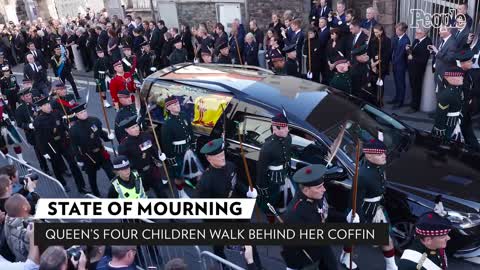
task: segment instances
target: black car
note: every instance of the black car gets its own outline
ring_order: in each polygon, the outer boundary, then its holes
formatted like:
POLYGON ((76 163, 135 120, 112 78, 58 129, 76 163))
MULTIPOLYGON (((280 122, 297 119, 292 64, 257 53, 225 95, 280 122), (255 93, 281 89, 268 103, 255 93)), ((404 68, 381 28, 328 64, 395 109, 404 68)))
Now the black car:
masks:
MULTIPOLYGON (((350 120, 360 124, 360 140, 365 141, 378 137, 379 132, 383 132, 384 142, 388 148, 388 161, 386 173, 388 181, 387 198, 387 210, 393 225, 392 233, 400 250, 413 238, 413 224, 419 215, 433 208, 435 197, 441 194, 450 220, 455 224, 456 229, 451 233, 452 239, 449 243, 449 252, 455 256, 477 260, 480 255, 480 155, 471 151, 460 143, 442 144, 428 133, 413 129, 392 116, 357 98, 320 84, 288 76, 279 76, 261 68, 226 65, 180 64, 159 71, 147 78, 143 84, 142 96, 147 98, 149 103, 155 105, 151 109, 154 120, 161 125, 165 114, 163 109, 165 96, 174 95, 180 99, 182 107, 191 120, 200 145, 213 137, 220 137, 225 129, 228 159, 240 159, 240 139, 242 140, 250 172, 255 180, 255 166, 259 151, 266 138, 271 135, 270 118, 284 110, 289 118, 294 150, 292 168, 297 169, 310 163, 324 163, 330 147, 346 120, 350 120)), ((335 180, 327 182, 328 198, 331 205, 340 211, 347 211, 352 177, 354 170, 355 142, 348 128, 333 163, 335 180)))

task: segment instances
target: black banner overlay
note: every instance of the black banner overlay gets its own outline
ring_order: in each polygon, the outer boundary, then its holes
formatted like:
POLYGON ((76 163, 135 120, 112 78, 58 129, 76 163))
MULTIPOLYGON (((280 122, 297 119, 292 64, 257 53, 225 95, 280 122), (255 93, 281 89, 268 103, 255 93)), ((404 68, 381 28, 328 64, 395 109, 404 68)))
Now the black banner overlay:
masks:
POLYGON ((344 244, 361 244, 384 245, 388 244, 388 224, 357 224, 335 223, 312 225, 294 224, 288 224, 220 223, 192 223, 188 224, 162 223, 89 223, 35 223, 34 238, 36 244, 41 244, 42 246, 61 245, 67 246, 72 245, 297 245, 302 246, 344 244))

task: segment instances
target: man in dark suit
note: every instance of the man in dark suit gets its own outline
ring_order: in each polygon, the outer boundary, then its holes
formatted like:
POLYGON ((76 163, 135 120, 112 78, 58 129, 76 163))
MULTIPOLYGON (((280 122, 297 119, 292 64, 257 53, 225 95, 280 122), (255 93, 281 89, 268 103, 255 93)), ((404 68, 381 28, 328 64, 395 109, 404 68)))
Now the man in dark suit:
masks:
POLYGON ((125 18, 125 25, 127 25, 128 32, 131 37, 133 37, 133 31, 135 28, 134 22, 131 20, 133 20, 131 15, 127 15, 125 18))
POLYGON ((460 14, 461 15, 457 15, 455 27, 456 27, 456 31, 453 35, 456 41, 457 45, 457 49, 466 48, 468 48, 467 42, 470 30, 471 29, 467 27, 467 24, 464 15, 460 14))
POLYGON ((13 44, 15 49, 15 53, 17 57, 17 62, 23 62, 25 51, 25 39, 22 34, 18 28, 14 29, 13 44))
POLYGON ((225 32, 225 30, 223 24, 219 23, 217 23, 214 30, 216 34, 215 40, 214 43, 214 55, 217 56, 218 56, 220 52, 218 49, 219 48, 220 48, 222 44, 227 43, 228 45, 228 36, 225 32))
POLYGON ((150 41, 149 39, 150 48, 155 51, 155 55, 160 56, 162 51, 162 48, 165 42, 163 35, 157 25, 154 21, 150 21, 149 23, 149 27, 151 30, 150 41))
POLYGON ((287 38, 284 38, 285 47, 286 46, 287 46, 295 44, 297 53, 296 56, 297 61, 301 71, 302 63, 302 53, 305 36, 301 28, 301 21, 300 19, 296 19, 291 22, 291 28, 293 33, 291 37, 287 38))
POLYGON ((33 42, 29 42, 27 46, 29 50, 29 52, 28 53, 33 55, 35 61, 39 63, 43 68, 43 69, 47 70, 48 68, 48 64, 42 52, 36 48, 35 44, 33 42))
POLYGON ((346 57, 351 63, 356 62, 351 57, 351 51, 353 48, 357 48, 367 43, 368 37, 361 29, 361 23, 359 20, 355 19, 350 23, 350 31, 351 35, 347 40, 346 38, 347 53, 346 57))
POLYGON ((466 27, 470 30, 473 25, 473 20, 471 16, 467 14, 468 10, 468 1, 466 1, 463 3, 458 5, 456 9, 456 13, 453 13, 457 16, 451 18, 449 25, 450 26, 454 27, 456 24, 456 20, 458 16, 459 15, 463 15, 466 19, 467 26, 466 27))
POLYGON ((393 71, 395 86, 395 95, 394 99, 387 103, 394 104, 394 109, 397 109, 403 106, 404 101, 405 97, 406 85, 405 80, 407 68, 407 57, 406 46, 410 44, 409 38, 406 34, 408 27, 407 23, 401 22, 396 25, 395 29, 396 35, 392 40, 392 61, 393 71))
POLYGON ((98 37, 97 42, 97 46, 100 46, 104 51, 105 55, 108 55, 108 42, 109 38, 107 33, 101 26, 97 26, 95 29, 96 34, 97 32, 98 37))
POLYGON ((327 1, 325 0, 317 0, 316 5, 312 7, 310 14, 310 21, 312 25, 317 26, 318 26, 319 20, 322 16, 323 17, 327 18, 329 13, 331 12, 331 8, 327 6, 327 1))
POLYGON ((430 53, 428 46, 432 44, 431 39, 427 36, 428 30, 421 27, 416 29, 415 35, 415 39, 412 46, 407 46, 408 58, 408 70, 409 76, 412 95, 412 101, 410 105, 410 109, 406 113, 413 113, 419 111, 421 98, 423 81, 426 68, 430 53))
POLYGON ((330 39, 330 30, 328 26, 328 22, 326 18, 322 16, 319 20, 319 26, 318 35, 320 51, 320 66, 321 64, 320 72, 322 76, 321 83, 323 84, 327 84, 328 80, 328 76, 327 53, 327 46, 328 42, 330 39))
POLYGON ((454 57, 457 47, 455 39, 453 38, 449 28, 446 26, 442 26, 439 31, 439 35, 441 39, 439 46, 437 47, 433 45, 430 46, 430 51, 434 53, 435 57, 433 62, 433 66, 434 74, 436 85, 436 92, 439 93, 444 89, 443 82, 442 84, 443 73, 450 67, 455 65, 455 57, 454 57))
POLYGON ((45 96, 48 96, 48 87, 47 74, 47 70, 43 68, 41 64, 35 60, 33 54, 27 54, 26 58, 27 62, 24 67, 24 76, 32 81, 32 87, 38 90, 40 95, 41 94, 45 96))

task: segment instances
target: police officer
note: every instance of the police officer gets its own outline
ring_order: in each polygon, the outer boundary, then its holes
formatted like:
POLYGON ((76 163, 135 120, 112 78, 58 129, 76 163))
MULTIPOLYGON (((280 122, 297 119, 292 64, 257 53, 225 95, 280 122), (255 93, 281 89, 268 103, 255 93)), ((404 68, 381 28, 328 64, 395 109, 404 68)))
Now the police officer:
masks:
POLYGON ((399 270, 420 270, 441 269, 446 270, 448 266, 447 263, 447 256, 445 250, 447 245, 447 241, 451 239, 448 235, 453 226, 448 219, 434 212, 427 212, 420 216, 415 226, 415 239, 409 247, 405 249, 400 259, 398 267, 399 270))
MULTIPOLYGON (((184 164, 184 160, 187 150, 196 148, 196 142, 191 124, 186 117, 181 111, 180 103, 175 96, 170 96, 165 99, 165 108, 168 112, 169 116, 162 128, 161 139, 164 144, 164 150, 167 157, 167 163, 169 166, 169 173, 175 180, 175 184, 177 188, 179 197, 183 198, 187 198, 188 196, 183 189, 184 187, 184 174, 183 170, 184 164)), ((193 179, 187 179, 192 187, 197 186, 193 179)))
MULTIPOLYGON (((293 180, 298 186, 299 190, 290 204, 285 215, 284 220, 285 224, 314 224, 325 223, 329 216, 327 199, 324 194, 326 190, 324 186, 324 175, 327 168, 323 165, 311 165, 298 170, 293 176, 293 180)), ((281 254, 285 261, 288 269, 312 269, 333 270, 337 270, 337 263, 334 258, 334 254, 331 247, 327 245, 302 247, 298 246, 284 246, 281 254)))
POLYGON ((146 132, 141 132, 137 120, 137 116, 133 116, 123 121, 120 124, 124 129, 128 135, 123 139, 118 148, 118 153, 127 157, 130 161, 131 167, 139 173, 142 179, 145 190, 153 189, 157 197, 165 197, 164 192, 164 188, 162 188, 162 182, 166 179, 163 168, 161 168, 161 161, 164 161, 166 158, 165 154, 160 152, 157 148, 153 136, 146 132))
POLYGON ((109 154, 104 148, 101 140, 106 141, 111 141, 115 137, 113 133, 108 133, 102 129, 102 123, 98 118, 89 116, 87 112, 86 104, 82 103, 72 109, 72 113, 75 113, 77 120, 70 130, 72 145, 77 158, 77 165, 84 168, 84 169, 87 174, 92 191, 95 196, 99 197, 101 196, 97 184, 97 171, 102 167, 110 180, 115 176, 113 172, 109 154))
MULTIPOLYGON (((131 97, 131 94, 128 90, 124 89, 124 90, 119 91, 117 95, 119 100, 119 110, 115 118, 115 125, 114 130, 116 139, 120 143, 127 135, 124 129, 119 125, 122 121, 129 118, 133 116, 138 116, 137 111, 131 97)), ((139 120, 140 125, 143 121, 139 120)))
POLYGON ((63 121, 60 113, 52 110, 52 108, 46 97, 37 101, 35 105, 40 108, 40 113, 34 120, 33 125, 35 130, 36 140, 36 144, 39 148, 39 152, 47 159, 51 162, 54 173, 56 177, 63 185, 67 193, 69 189, 62 175, 63 169, 63 163, 62 156, 67 161, 77 186, 79 193, 89 193, 85 188, 85 183, 81 172, 77 165, 70 145, 68 139, 68 129, 63 121))
POLYGON ((0 79, 0 86, 1 92, 4 97, 4 101, 8 101, 7 105, 10 111, 13 112, 17 109, 16 108, 18 100, 18 96, 19 86, 17 82, 16 76, 12 75, 12 74, 8 66, 4 66, 2 67, 3 75, 0 79))
POLYGON ((225 43, 220 44, 216 50, 219 51, 218 59, 217 59, 216 63, 223 64, 232 64, 232 62, 231 58, 229 54, 229 50, 228 43, 224 42, 225 43))
POLYGON ((15 118, 18 126, 24 130, 25 136, 28 143, 33 146, 37 158, 39 162, 40 167, 44 173, 50 174, 49 168, 47 164, 46 159, 40 154, 39 149, 36 143, 35 138, 35 130, 33 124, 34 119, 38 114, 36 109, 33 103, 32 97, 31 88, 23 88, 19 93, 21 101, 22 101, 15 111, 15 118))
POLYGON ((376 103, 376 97, 372 88, 372 79, 371 72, 369 64, 369 57, 367 51, 368 46, 365 44, 363 45, 357 45, 352 49, 351 54, 353 60, 353 64, 351 68, 351 78, 352 84, 356 87, 352 94, 361 97, 366 100, 374 104, 376 103))
MULTIPOLYGON (((272 129, 273 135, 267 138, 260 151, 257 169, 257 189, 259 192, 259 206, 266 214, 269 222, 273 223, 275 218, 270 212, 267 205, 268 202, 274 207, 280 200, 281 196, 280 191, 281 187, 285 185, 284 192, 288 192, 287 188, 291 182, 288 179, 290 171, 291 152, 292 136, 289 134, 288 121, 284 114, 278 114, 272 118, 272 129)), ((287 206, 285 200, 283 203, 283 207, 287 206)))
MULTIPOLYGON (((219 199, 224 198, 245 198, 245 196, 249 198, 257 198, 257 193, 256 189, 250 190, 246 185, 241 182, 238 182, 236 167, 232 162, 226 161, 225 156, 223 139, 219 138, 208 142, 201 148, 200 153, 204 154, 209 163, 209 167, 205 171, 201 178, 198 188, 198 197, 201 198, 219 199)), ((225 259, 224 246, 213 246, 214 253, 219 256, 225 259)), ((258 269, 262 269, 256 248, 252 249, 255 257, 254 261, 257 265, 258 269)), ((232 220, 226 220, 223 222, 235 222, 232 220)))
POLYGON ((56 96, 50 100, 52 109, 60 114, 67 124, 71 124, 75 120, 74 115, 71 111, 73 107, 77 106, 78 104, 73 94, 67 93, 67 90, 64 84, 61 80, 55 80, 52 84, 52 93, 56 96))
POLYGON ((443 82, 445 85, 445 91, 439 92, 438 95, 438 103, 435 115, 434 125, 432 130, 432 134, 440 139, 444 142, 448 142, 450 139, 457 140, 461 139, 461 130, 460 126, 462 106, 464 104, 462 91, 464 80, 464 71, 457 67, 453 67, 446 71, 443 76, 444 78, 443 82))
MULTIPOLYGON (((364 143, 363 151, 366 157, 360 165, 359 172, 357 195, 357 199, 356 204, 359 210, 358 212, 360 219, 352 223, 360 221, 364 223, 389 223, 386 212, 384 198, 386 183, 385 175, 386 153, 387 149, 385 145, 381 140, 373 139, 364 143)), ((382 248, 387 270, 396 270, 397 268, 395 261, 395 252, 392 239, 390 237, 388 245, 382 246, 382 248)), ((340 263, 348 268, 350 264, 351 248, 345 246, 340 257, 340 263)), ((352 269, 356 269, 357 265, 352 262, 352 269)), ((347 217, 348 223, 352 221, 347 217)), ((349 216, 351 218, 351 210, 349 216)))
POLYGON ((147 198, 143 185, 141 176, 137 171, 131 170, 129 161, 127 157, 122 155, 119 155, 113 159, 113 168, 117 176, 112 179, 110 188, 109 189, 107 197, 110 198, 119 198, 138 199, 147 198))
POLYGON ((94 78, 96 82, 96 91, 99 92, 103 99, 103 106, 108 108, 112 106, 107 102, 106 95, 107 86, 106 82, 106 78, 109 74, 113 73, 109 57, 105 55, 103 48, 100 46, 96 46, 96 52, 98 57, 95 63, 93 68, 94 78))

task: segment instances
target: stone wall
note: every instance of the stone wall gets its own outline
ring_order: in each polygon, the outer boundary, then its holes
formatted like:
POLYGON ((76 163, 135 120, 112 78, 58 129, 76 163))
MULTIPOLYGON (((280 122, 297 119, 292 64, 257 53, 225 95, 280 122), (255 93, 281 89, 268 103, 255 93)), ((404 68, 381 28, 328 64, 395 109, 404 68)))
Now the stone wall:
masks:
POLYGON ((181 24, 187 24, 191 26, 196 26, 202 23, 206 23, 208 28, 211 30, 216 22, 216 10, 215 3, 195 3, 190 2, 186 3, 177 3, 177 10, 179 22, 181 24))
POLYGON ((366 13, 366 9, 371 6, 373 6, 373 2, 376 2, 376 6, 378 10, 378 14, 377 21, 384 26, 387 36, 392 37, 394 30, 395 23, 396 19, 396 6, 397 0, 356 0, 352 2, 352 8, 356 11, 357 17, 359 16, 364 19, 366 13))
POLYGON ((268 27, 268 25, 271 21, 271 17, 272 13, 277 13, 281 19, 282 15, 285 10, 292 10, 295 16, 302 19, 304 28, 308 23, 308 15, 310 11, 309 4, 305 5, 304 1, 300 0, 249 0, 248 3, 249 19, 256 19, 258 26, 265 31, 268 27))

